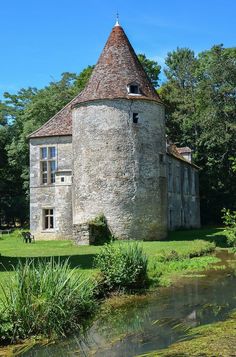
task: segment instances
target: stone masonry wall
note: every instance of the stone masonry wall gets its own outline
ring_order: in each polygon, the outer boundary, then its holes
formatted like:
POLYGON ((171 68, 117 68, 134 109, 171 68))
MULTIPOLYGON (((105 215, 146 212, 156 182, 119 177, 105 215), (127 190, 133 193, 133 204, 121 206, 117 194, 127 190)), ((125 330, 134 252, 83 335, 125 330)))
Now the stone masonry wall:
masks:
POLYGON ((172 230, 183 227, 184 228, 200 228, 200 209, 199 194, 198 171, 197 169, 190 165, 167 154, 167 163, 166 161, 167 168, 168 190, 168 228, 172 230))
POLYGON ((165 155, 165 134, 164 111, 163 106, 154 102, 139 100, 110 100, 96 101, 82 105, 73 110, 73 170, 74 174, 73 185, 73 225, 79 225, 84 224, 99 215, 104 213, 112 234, 120 239, 146 239, 151 240, 162 239, 166 236, 167 228, 167 186, 165 172, 161 169, 160 160, 160 154, 165 155), (133 123, 133 113, 138 113, 139 118, 137 124, 133 123))
POLYGON ((71 136, 59 137, 35 138, 30 139, 30 221, 30 226, 31 232, 35 235, 36 239, 68 239, 72 237, 72 195, 71 191, 72 169, 72 140, 71 136), (47 185, 41 185, 40 178, 40 148, 44 146, 55 146, 57 151, 57 165, 56 180, 55 184, 47 185), (43 208, 54 208, 54 229, 47 230, 43 229, 43 208))

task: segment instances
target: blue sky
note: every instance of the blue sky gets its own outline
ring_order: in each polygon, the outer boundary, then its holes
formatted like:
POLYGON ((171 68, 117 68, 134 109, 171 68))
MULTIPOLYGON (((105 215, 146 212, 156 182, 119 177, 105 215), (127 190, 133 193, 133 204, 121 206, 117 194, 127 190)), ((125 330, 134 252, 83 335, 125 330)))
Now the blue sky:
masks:
POLYGON ((23 87, 33 86, 41 88, 53 80, 58 80, 61 73, 66 71, 79 73, 84 67, 95 63, 115 22, 115 16, 118 9, 120 16, 120 21, 137 53, 145 53, 148 57, 156 60, 163 66, 166 53, 178 47, 189 47, 198 52, 209 48, 214 44, 222 43, 227 47, 235 47, 235 28, 236 0, 147 0, 143 1, 135 0, 37 0, 2 0, 0 10, 1 53, 0 58, 0 99, 5 91, 13 93, 23 87))

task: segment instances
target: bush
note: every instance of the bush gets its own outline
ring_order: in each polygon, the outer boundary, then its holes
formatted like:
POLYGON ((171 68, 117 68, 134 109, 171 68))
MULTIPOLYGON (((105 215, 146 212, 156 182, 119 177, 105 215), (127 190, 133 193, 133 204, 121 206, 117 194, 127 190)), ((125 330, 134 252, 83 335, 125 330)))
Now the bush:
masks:
POLYGON ((5 328, 9 338, 9 326, 12 326, 12 333, 11 340, 14 341, 36 335, 41 335, 51 337, 64 336, 73 332, 81 326, 83 319, 93 312, 95 308, 95 300, 94 296, 95 288, 95 284, 91 279, 86 279, 74 269, 71 270, 67 259, 64 263, 56 263, 53 259, 49 262, 40 262, 36 265, 33 261, 27 261, 25 265, 21 264, 16 268, 15 276, 9 283, 7 288, 3 287, 4 297, 1 302, 3 306, 5 317, 5 328))
POLYGON ((224 225, 225 223, 226 229, 224 230, 224 234, 226 235, 228 245, 235 248, 236 246, 236 211, 230 211, 229 209, 225 209, 225 207, 222 211, 223 215, 222 218, 224 225))
POLYGON ((137 243, 121 243, 117 244, 111 243, 113 244, 107 244, 102 248, 100 252, 95 259, 95 265, 100 269, 103 281, 105 286, 108 291, 142 288, 146 285, 147 281, 147 258, 143 251, 143 248, 137 243))
POLYGON ((90 233, 91 239, 90 243, 96 245, 102 245, 111 241, 113 238, 108 226, 106 218, 103 214, 101 214, 96 217, 88 222, 89 226, 90 233))
POLYGON ((157 260, 160 262, 167 262, 175 260, 173 261, 175 261, 183 259, 184 258, 180 256, 175 250, 167 251, 167 252, 163 250, 162 250, 160 255, 158 256, 157 260))
POLYGON ((2 345, 4 344, 8 344, 11 342, 13 334, 14 327, 13 324, 8 321, 8 318, 4 312, 0 310, 0 341, 2 345))

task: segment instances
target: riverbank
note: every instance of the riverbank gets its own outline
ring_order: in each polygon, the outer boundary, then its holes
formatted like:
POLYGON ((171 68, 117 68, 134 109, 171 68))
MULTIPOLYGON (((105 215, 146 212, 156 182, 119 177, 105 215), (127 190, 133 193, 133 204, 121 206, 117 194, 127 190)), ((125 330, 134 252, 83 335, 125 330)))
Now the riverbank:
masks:
MULTIPOLYGON (((204 230, 192 231, 174 232, 170 238, 172 240, 161 242, 142 242, 143 249, 147 256, 149 261, 148 266, 148 275, 151 287, 164 286, 170 285, 175 279, 186 274, 191 274, 197 271, 208 269, 211 264, 216 262, 217 258, 211 255, 215 248, 215 244, 209 241, 221 241, 221 230, 204 230), (207 239, 192 239, 194 238, 203 237, 203 233, 207 239), (181 235, 185 237, 185 240, 181 240, 181 235)), ((72 242, 68 241, 60 241, 38 242, 35 244, 24 244, 16 233, 12 235, 6 236, 1 240, 1 263, 6 265, 3 269, 6 269, 0 273, 0 280, 3 285, 7 280, 14 275, 13 267, 19 261, 24 264, 27 258, 33 258, 39 260, 46 260, 50 255, 53 250, 53 256, 62 262, 70 255, 69 260, 71 267, 75 267, 79 273, 83 272, 87 276, 95 276, 98 272, 93 265, 93 260, 96 255, 100 251, 101 247, 97 246, 82 247, 74 246, 72 242)), ((121 243, 126 245, 126 242, 121 243)), ((119 243, 115 242, 115 245, 119 243)))
POLYGON ((213 301, 209 303, 208 308, 214 310, 215 315, 222 316, 223 320, 213 323, 197 327, 191 327, 186 329, 185 332, 178 342, 172 344, 167 348, 140 355, 139 357, 186 357, 190 356, 197 357, 212 357, 217 356, 224 357, 235 356, 236 346, 236 305, 235 300, 236 292, 235 288, 236 264, 235 254, 227 254, 225 251, 222 255, 225 266, 225 281, 228 281, 228 288, 222 284, 222 287, 226 296, 230 294, 231 303, 227 298, 223 298, 224 302, 223 304, 215 305, 213 301), (221 314, 221 310, 228 310, 230 312, 221 314))
MULTIPOLYGON (((217 269, 211 269, 200 274, 181 278, 171 286, 159 288, 144 295, 137 295, 113 296, 105 301, 100 312, 88 328, 85 334, 78 333, 74 336, 45 345, 33 340, 29 341, 28 352, 22 353, 23 349, 27 349, 27 345, 23 346, 10 346, 9 348, 16 353, 20 351, 19 355, 26 357, 41 357, 46 355, 52 357, 68 357, 75 354, 98 357, 118 357, 122 356, 131 357, 149 353, 153 351, 154 356, 172 344, 189 337, 191 329, 199 325, 204 326, 226 320, 230 311, 235 308, 236 282, 231 266, 235 265, 235 256, 228 253, 226 249, 215 252, 221 261, 217 265, 217 269), (34 348, 30 347, 35 344, 34 348)), ((181 356, 190 357, 189 353, 181 356)))
POLYGON ((224 357, 235 356, 236 346, 236 313, 234 312, 224 321, 219 322, 203 326, 189 330, 188 335, 188 340, 179 342, 172 345, 169 348, 150 353, 140 356, 141 357, 190 357, 212 357, 217 356, 224 357))

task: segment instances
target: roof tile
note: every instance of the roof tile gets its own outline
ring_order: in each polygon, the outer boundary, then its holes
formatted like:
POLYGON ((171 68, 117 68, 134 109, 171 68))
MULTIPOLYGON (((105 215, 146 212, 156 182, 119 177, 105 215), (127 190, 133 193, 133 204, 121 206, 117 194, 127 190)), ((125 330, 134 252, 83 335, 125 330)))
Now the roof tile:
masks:
POLYGON ((75 105, 93 100, 110 99, 141 99, 154 101, 162 103, 157 93, 137 57, 124 31, 121 26, 115 26, 112 30, 97 64, 94 69, 87 85, 83 91, 78 95, 59 112, 41 127, 35 131, 29 136, 30 138, 37 137, 68 135, 72 135, 72 109, 75 105), (127 90, 127 85, 131 83, 138 83, 140 90, 140 94, 129 94, 127 90))

